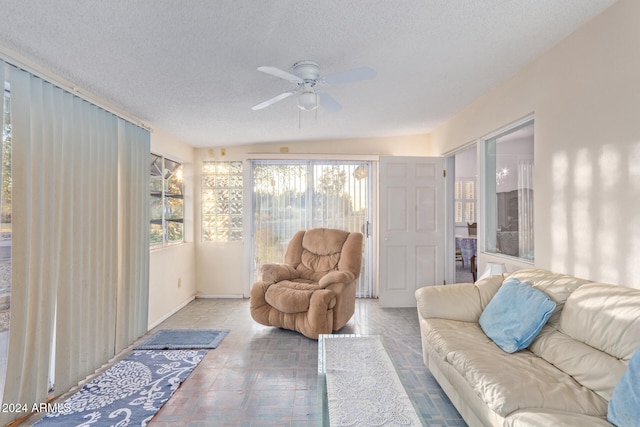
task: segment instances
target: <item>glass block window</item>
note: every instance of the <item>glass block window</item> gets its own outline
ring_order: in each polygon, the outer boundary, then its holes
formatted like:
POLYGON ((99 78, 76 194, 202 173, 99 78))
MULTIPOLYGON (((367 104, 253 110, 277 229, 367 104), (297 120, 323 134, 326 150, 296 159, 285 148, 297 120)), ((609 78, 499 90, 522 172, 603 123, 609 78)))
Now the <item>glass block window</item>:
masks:
POLYGON ((177 162, 156 154, 150 153, 150 245, 155 246, 173 243, 180 243, 184 241, 183 218, 184 206, 183 165, 177 162))
POLYGON ((208 161, 203 163, 202 174, 202 241, 228 242, 233 241, 242 241, 243 223, 243 166, 242 161, 208 161))
POLYGON ((467 224, 476 222, 476 209, 475 178, 462 178, 455 181, 455 221, 457 226, 466 226, 467 224))

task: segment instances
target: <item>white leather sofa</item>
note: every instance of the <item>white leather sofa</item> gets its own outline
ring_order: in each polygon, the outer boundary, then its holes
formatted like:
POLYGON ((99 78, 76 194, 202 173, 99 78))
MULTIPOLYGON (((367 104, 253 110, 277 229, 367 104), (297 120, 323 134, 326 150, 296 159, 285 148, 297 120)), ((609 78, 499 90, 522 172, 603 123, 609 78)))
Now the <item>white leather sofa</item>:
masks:
POLYGON ((612 426, 607 420, 607 408, 614 389, 626 370, 629 359, 640 345, 640 291, 620 286, 590 282, 570 276, 537 269, 530 269, 484 279, 473 284, 458 284, 420 288, 416 293, 424 362, 468 424, 472 426, 612 426), (535 340, 527 348, 511 354, 504 352, 484 333, 478 322, 482 312, 506 279, 515 278, 544 292, 556 305, 554 312, 535 340))

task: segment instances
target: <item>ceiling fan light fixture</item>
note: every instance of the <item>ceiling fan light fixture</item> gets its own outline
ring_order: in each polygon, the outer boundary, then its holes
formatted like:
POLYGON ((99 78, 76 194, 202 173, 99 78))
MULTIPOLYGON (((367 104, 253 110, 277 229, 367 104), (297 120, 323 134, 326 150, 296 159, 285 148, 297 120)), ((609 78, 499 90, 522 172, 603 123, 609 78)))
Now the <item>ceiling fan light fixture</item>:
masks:
POLYGON ((307 111, 311 111, 315 110, 318 106, 318 102, 316 93, 312 91, 307 91, 309 92, 304 92, 299 95, 298 100, 298 107, 302 110, 307 111))
POLYGON ((371 68, 365 66, 321 77, 319 65, 312 61, 305 60, 296 62, 289 71, 284 71, 278 68, 270 66, 261 66, 257 68, 259 71, 284 80, 295 86, 295 88, 253 106, 252 110, 260 110, 288 97, 298 94, 298 106, 300 111, 317 111, 319 105, 331 112, 338 112, 341 108, 340 104, 326 92, 321 90, 317 94, 315 89, 318 84, 323 85, 350 83, 375 78, 376 72, 371 68))

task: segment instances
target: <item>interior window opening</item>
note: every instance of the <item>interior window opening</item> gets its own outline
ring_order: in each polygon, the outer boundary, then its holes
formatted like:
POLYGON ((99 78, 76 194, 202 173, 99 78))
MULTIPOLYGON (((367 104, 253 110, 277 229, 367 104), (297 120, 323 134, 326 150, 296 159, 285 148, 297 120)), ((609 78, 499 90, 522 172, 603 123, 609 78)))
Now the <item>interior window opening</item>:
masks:
POLYGON ((534 237, 534 121, 530 120, 511 128, 490 139, 485 139, 485 195, 486 219, 485 224, 485 252, 515 257, 532 263, 535 258, 534 237))

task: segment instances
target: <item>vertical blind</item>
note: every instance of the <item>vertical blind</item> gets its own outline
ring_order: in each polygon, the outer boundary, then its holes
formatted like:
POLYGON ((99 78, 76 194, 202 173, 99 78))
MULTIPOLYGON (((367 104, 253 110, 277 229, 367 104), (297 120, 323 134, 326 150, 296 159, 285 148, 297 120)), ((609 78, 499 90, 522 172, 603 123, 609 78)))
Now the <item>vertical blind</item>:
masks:
MULTIPOLYGON (((315 160, 252 160, 252 191, 253 281, 259 280, 260 266, 265 263, 282 262, 289 241, 298 230, 323 227, 339 229, 354 232, 365 232, 370 218, 370 162, 315 160)), ((378 297, 371 285, 369 254, 369 239, 365 239, 363 250, 363 261, 356 291, 358 297, 378 297)))
MULTIPOLYGON (((13 226, 11 320, 6 380, 3 401, 29 405, 45 402, 49 391, 50 359, 55 347, 55 390, 62 393, 83 379, 146 331, 148 296, 148 158, 150 146, 149 132, 27 72, 0 62, 0 81, 7 81, 10 89, 12 130, 12 198, 13 226)), ((20 414, 2 413, 0 420, 3 424, 20 414)))

